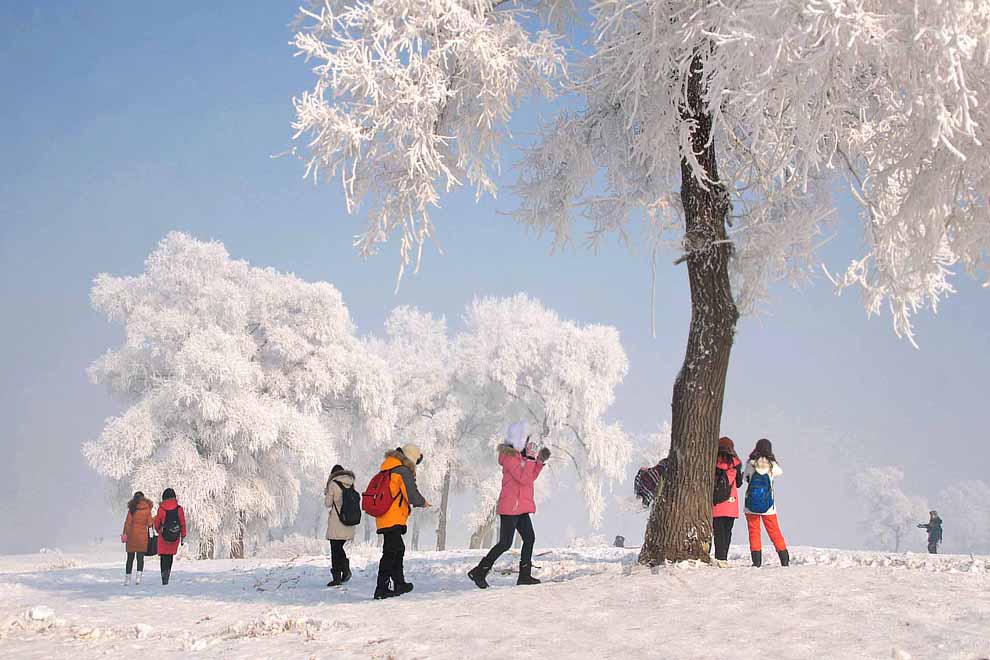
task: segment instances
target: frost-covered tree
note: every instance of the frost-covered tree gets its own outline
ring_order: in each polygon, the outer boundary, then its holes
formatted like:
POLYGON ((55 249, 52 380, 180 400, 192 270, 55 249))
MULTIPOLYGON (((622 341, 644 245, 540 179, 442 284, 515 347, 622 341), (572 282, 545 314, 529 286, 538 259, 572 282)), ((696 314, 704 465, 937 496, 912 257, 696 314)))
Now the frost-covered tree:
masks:
POLYGON ((923 498, 906 494, 903 489, 904 473, 901 468, 893 466, 867 468, 854 476, 854 491, 861 509, 861 526, 865 533, 867 542, 872 546, 899 552, 903 541, 915 530, 917 523, 927 521, 928 505, 923 498))
POLYGON ((429 459, 429 468, 419 475, 420 486, 427 492, 440 494, 437 516, 437 550, 446 550, 449 506, 452 490, 477 484, 482 466, 488 463, 489 438, 496 433, 501 421, 489 404, 487 392, 480 388, 466 385, 458 375, 459 353, 455 342, 448 336, 446 321, 409 307, 399 307, 392 311, 386 322, 384 339, 369 338, 371 349, 387 363, 395 384, 396 437, 418 444, 429 459))
MULTIPOLYGON (((641 562, 708 558, 711 542, 710 493, 728 364, 738 316, 758 304, 771 280, 810 275, 831 208, 828 197, 837 179, 848 184, 861 209, 863 252, 835 281, 840 288, 860 286, 869 314, 889 308, 897 334, 913 340, 911 316, 951 293, 954 271, 986 272, 990 253, 990 65, 990 0, 910 0, 598 0, 591 5, 590 25, 566 32, 594 37, 574 54, 582 66, 567 82, 585 106, 552 122, 541 143, 527 153, 519 186, 519 220, 569 243, 577 218, 590 221, 592 242, 615 232, 652 255, 671 238, 688 270, 693 311, 684 363, 673 388, 671 473, 649 520, 641 562), (637 239, 628 229, 640 218, 646 230, 637 239)), ((366 254, 397 232, 404 266, 436 232, 428 213, 443 192, 468 182, 480 193, 494 193, 498 143, 522 94, 549 91, 564 68, 564 34, 552 21, 584 20, 568 0, 330 0, 302 13, 295 45, 314 64, 315 86, 296 100, 296 135, 307 140, 309 173, 341 177, 350 211, 363 199, 371 200, 360 247, 366 254)))
POLYGON ((590 519, 594 526, 600 525, 606 502, 603 493, 603 483, 621 481, 632 452, 631 442, 619 424, 606 422, 605 415, 614 400, 615 389, 628 371, 628 362, 615 327, 595 325, 582 326, 562 319, 538 301, 520 294, 509 298, 488 298, 475 300, 468 308, 465 318, 466 328, 460 340, 459 365, 464 381, 492 389, 490 396, 497 397, 498 408, 505 411, 503 419, 527 419, 536 440, 546 443, 554 453, 576 469, 590 519))
MULTIPOLYGON (((942 519, 945 536, 945 545, 954 552, 961 552, 985 554, 990 553, 990 484, 980 480, 969 480, 948 486, 939 493, 936 507, 942 519)), ((927 516, 917 522, 927 522, 927 516)))
POLYGON ((125 343, 96 361, 89 371, 94 382, 106 385, 128 408, 121 416, 108 419, 100 438, 84 445, 84 453, 93 469, 132 491, 140 489, 152 496, 171 486, 178 492, 192 528, 211 555, 213 546, 241 556, 245 535, 290 522, 297 512, 301 477, 306 469, 328 470, 340 445, 356 429, 373 437, 388 438, 393 425, 391 379, 383 361, 364 350, 339 292, 328 283, 308 283, 292 276, 231 259, 221 243, 199 241, 180 233, 171 233, 148 256, 143 274, 131 277, 97 276, 92 292, 93 307, 125 327, 125 343))

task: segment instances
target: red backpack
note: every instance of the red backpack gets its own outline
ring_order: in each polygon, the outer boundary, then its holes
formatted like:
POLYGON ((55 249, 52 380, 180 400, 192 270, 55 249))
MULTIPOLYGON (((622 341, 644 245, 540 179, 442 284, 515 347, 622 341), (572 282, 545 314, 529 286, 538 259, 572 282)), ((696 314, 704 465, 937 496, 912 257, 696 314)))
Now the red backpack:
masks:
POLYGON ((369 515, 377 518, 387 513, 393 504, 394 498, 391 492, 391 470, 382 470, 373 477, 362 496, 362 509, 369 515))

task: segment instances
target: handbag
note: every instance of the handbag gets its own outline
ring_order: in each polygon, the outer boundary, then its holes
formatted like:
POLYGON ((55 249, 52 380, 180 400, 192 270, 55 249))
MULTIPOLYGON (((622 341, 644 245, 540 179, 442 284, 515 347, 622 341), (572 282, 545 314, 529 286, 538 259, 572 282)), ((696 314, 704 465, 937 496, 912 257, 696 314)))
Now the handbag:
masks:
POLYGON ((158 549, 158 537, 153 529, 149 529, 149 535, 147 549, 144 556, 153 556, 157 555, 158 549))

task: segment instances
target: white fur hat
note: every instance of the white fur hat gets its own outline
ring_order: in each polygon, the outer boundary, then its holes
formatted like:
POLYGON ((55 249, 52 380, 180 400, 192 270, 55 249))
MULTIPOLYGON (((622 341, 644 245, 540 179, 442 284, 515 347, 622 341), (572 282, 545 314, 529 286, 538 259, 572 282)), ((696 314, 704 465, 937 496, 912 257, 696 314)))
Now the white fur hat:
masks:
POLYGON ((522 420, 511 424, 508 428, 506 436, 506 443, 511 446, 517 451, 522 452, 525 447, 528 433, 528 425, 526 421, 522 420))

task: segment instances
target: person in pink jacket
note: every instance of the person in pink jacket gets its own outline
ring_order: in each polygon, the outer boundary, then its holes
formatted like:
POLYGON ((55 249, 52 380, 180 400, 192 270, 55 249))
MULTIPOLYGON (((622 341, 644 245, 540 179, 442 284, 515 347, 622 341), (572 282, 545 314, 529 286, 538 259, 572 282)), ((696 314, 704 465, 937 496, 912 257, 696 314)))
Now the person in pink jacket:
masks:
POLYGON ((725 565, 728 551, 731 542, 732 530, 734 523, 739 516, 738 488, 742 485, 743 478, 742 463, 735 452, 733 441, 727 437, 721 437, 719 443, 715 468, 724 472, 730 487, 728 498, 720 502, 713 504, 712 516, 716 564, 725 565))
POLYGON ((517 585, 539 584, 540 580, 532 577, 532 553, 535 540, 535 534, 530 516, 536 511, 534 491, 534 484, 550 455, 550 450, 545 447, 539 450, 538 456, 533 456, 534 448, 527 435, 526 422, 517 422, 509 426, 506 443, 498 447, 498 461, 502 468, 502 483, 496 511, 500 517, 500 528, 499 541, 468 575, 480 589, 485 589, 489 586, 485 579, 497 559, 510 548, 517 530, 523 540, 517 585))

